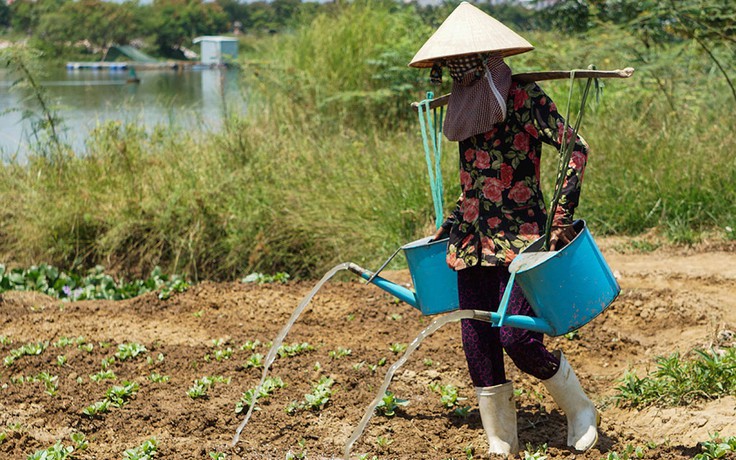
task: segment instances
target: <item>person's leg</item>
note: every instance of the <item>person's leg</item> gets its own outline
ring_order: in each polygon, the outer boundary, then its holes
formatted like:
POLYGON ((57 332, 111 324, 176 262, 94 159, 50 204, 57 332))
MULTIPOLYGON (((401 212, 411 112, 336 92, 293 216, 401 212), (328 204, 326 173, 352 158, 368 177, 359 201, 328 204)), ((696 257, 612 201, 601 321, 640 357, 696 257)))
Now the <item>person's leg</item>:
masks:
MULTIPOLYGON (((488 387, 505 383, 506 379, 503 358, 503 350, 499 338, 499 328, 490 327, 488 323, 476 320, 461 320, 462 342, 471 379, 475 387, 488 387)), ((495 311, 498 307, 498 292, 499 288, 498 277, 499 270, 494 267, 471 267, 458 271, 458 288, 460 309, 469 309, 487 311, 495 311)))
MULTIPOLYGON (((503 348, 514 363, 520 370, 542 380, 550 378, 558 371, 560 360, 544 346, 544 334, 523 329, 504 326, 500 328, 500 341, 503 348)), ((536 316, 519 286, 514 284, 507 309, 507 315, 515 315, 536 316)), ((499 302, 507 286, 509 275, 508 271, 504 270, 500 274, 500 288, 497 298, 499 302)))
MULTIPOLYGON (((482 424, 488 441, 489 454, 515 454, 518 450, 517 421, 512 382, 506 382, 503 358, 503 351, 499 338, 499 329, 491 326, 485 322, 474 320, 463 320, 461 324, 463 345, 469 370, 477 395, 482 424)), ((460 308, 488 311, 496 311, 498 307, 499 276, 500 268, 492 267, 474 267, 458 271, 458 281, 460 308)))
MULTIPOLYGON (((598 436, 597 428, 600 418, 595 406, 585 394, 575 374, 562 353, 558 351, 550 353, 543 344, 544 334, 536 332, 508 327, 502 327, 500 335, 501 343, 506 352, 519 369, 540 379, 567 417, 568 431, 567 444, 581 451, 589 450, 597 442, 598 436)), ((508 314, 535 316, 531 307, 518 286, 514 286, 509 300, 508 314)), ((505 289, 508 279, 508 273, 502 276, 501 296, 505 289)))

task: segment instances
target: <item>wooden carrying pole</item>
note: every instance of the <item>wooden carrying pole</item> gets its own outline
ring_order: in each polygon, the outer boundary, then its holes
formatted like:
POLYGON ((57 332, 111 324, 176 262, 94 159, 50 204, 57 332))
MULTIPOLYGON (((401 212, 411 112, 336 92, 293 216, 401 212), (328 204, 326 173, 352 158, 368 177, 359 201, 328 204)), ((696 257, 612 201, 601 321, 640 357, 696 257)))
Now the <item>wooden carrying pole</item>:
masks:
MULTIPOLYGON (((627 68, 607 71, 599 70, 554 71, 546 71, 522 73, 513 75, 511 79, 524 83, 529 83, 538 81, 562 79, 569 79, 572 73, 574 73, 574 78, 578 79, 589 78, 628 78, 632 76, 634 72, 634 68, 628 66, 627 68)), ((429 110, 446 105, 449 101, 450 93, 429 101, 429 110)), ((411 105, 416 112, 418 110, 419 102, 413 102, 411 105)))

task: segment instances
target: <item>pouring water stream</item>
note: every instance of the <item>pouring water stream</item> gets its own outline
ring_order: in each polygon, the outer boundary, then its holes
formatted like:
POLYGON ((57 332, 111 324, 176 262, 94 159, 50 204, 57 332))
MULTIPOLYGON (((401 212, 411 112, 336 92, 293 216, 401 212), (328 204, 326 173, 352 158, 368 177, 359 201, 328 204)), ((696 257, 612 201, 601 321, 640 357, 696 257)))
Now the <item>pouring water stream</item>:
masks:
POLYGON ((238 428, 230 446, 235 446, 238 442, 242 431, 245 427, 249 420, 255 407, 258 396, 267 376, 268 370, 275 359, 279 348, 282 344, 285 337, 295 322, 312 299, 325 283, 333 277, 337 272, 348 269, 350 263, 341 263, 329 270, 307 295, 301 301, 285 325, 274 340, 265 360, 261 379, 252 398, 248 411, 244 419, 238 428))
POLYGON ((383 398, 395 373, 407 360, 410 356, 420 345, 423 340, 430 335, 449 322, 455 322, 464 319, 472 319, 490 322, 490 312, 474 310, 459 310, 437 318, 416 337, 408 346, 401 358, 394 363, 388 370, 385 376, 383 383, 377 392, 375 398, 366 410, 360 422, 347 441, 344 448, 343 457, 349 460, 351 450, 353 445, 362 434, 373 415, 376 408, 383 398))

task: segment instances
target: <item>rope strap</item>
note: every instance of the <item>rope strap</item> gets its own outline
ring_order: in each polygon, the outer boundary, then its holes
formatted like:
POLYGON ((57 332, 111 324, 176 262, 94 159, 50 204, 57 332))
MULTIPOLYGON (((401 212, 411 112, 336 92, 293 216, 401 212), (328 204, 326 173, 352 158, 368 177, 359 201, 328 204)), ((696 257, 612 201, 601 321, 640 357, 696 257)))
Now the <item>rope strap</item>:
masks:
POLYGON ((427 92, 427 98, 419 103, 417 107, 420 127, 428 171, 430 185, 436 219, 436 228, 439 229, 443 221, 443 185, 441 169, 441 147, 442 143, 441 134, 441 128, 443 123, 444 111, 444 107, 439 107, 439 115, 437 108, 432 109, 432 116, 430 116, 430 103, 434 97, 433 92, 427 92))

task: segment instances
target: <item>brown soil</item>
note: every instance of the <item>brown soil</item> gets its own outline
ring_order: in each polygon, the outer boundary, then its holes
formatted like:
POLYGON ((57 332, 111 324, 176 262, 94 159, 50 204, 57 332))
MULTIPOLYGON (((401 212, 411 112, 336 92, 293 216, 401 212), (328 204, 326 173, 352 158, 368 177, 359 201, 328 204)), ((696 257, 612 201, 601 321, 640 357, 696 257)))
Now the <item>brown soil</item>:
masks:
MULTIPOLYGON (((311 459, 340 457, 345 442, 379 387, 388 366, 398 358, 389 348, 392 343, 410 343, 430 320, 374 287, 345 276, 342 281, 331 281, 322 289, 286 338, 286 343, 309 342, 315 350, 294 357, 277 359, 269 375, 281 377, 287 385, 261 404, 234 449, 229 444, 242 417, 234 408, 244 391, 255 386, 262 371, 242 366, 252 353, 240 348, 247 340, 272 341, 303 296, 314 286, 310 281, 267 286, 236 283, 203 283, 163 301, 153 294, 122 302, 92 301, 65 303, 34 293, 8 292, 0 296, 0 333, 14 342, 0 347, 3 357, 24 343, 43 341, 52 343, 40 356, 24 356, 0 370, 0 429, 7 437, 0 445, 0 458, 21 459, 60 440, 69 445, 71 432, 85 433, 90 448, 75 455, 81 459, 120 459, 123 452, 154 436, 158 441, 158 459, 210 459, 209 452, 227 452, 227 458, 284 459, 289 451, 311 459), (95 419, 82 415, 83 408, 103 399, 108 388, 125 380, 139 382, 140 390, 129 403, 95 419), (286 414, 287 403, 303 399, 322 375, 334 377, 333 397, 323 410, 286 414), (113 356, 119 343, 140 342, 149 350, 141 357, 111 364, 117 379, 93 382, 89 376, 101 370, 101 360, 113 356), (186 390, 201 376, 230 377, 231 383, 216 383, 205 398, 191 399, 186 390), (58 376, 58 395, 49 396, 40 382, 19 383, 19 376, 37 376, 42 370, 58 376), (63 349, 52 346, 62 337, 82 337, 95 347, 89 352, 72 345, 63 349), (215 349, 234 349, 231 359, 214 360, 215 349), (167 383, 154 383, 148 379, 153 371, 171 377, 167 383), (336 359, 329 355, 340 347, 352 349, 351 355, 336 359), (372 372, 369 367, 385 357, 389 364, 372 372), (65 366, 57 365, 58 354, 68 358, 65 366)), ((549 338, 549 347, 563 349, 604 417, 598 446, 585 454, 575 453, 566 448, 565 420, 538 381, 520 374, 508 361, 507 372, 523 392, 518 399, 520 442, 536 447, 548 443, 548 458, 600 459, 612 451, 623 452, 627 445, 646 447, 646 458, 685 459, 700 451, 697 442, 709 440, 709 433, 736 436, 736 399, 729 397, 686 407, 635 410, 618 408, 612 402, 617 382, 630 367, 643 372, 654 367, 656 357, 677 351, 686 354, 696 347, 727 346, 727 336, 718 332, 736 329, 736 254, 730 252, 685 253, 665 250, 644 254, 626 254, 613 250, 613 243, 603 249, 624 290, 609 310, 581 330, 579 339, 549 338)), ((353 450, 354 455, 368 453, 382 459, 467 459, 466 448, 473 445, 475 458, 487 458, 483 431, 463 357, 458 324, 450 324, 428 338, 396 376, 389 390, 411 402, 393 417, 375 416, 353 450), (465 419, 440 405, 439 394, 429 388, 430 383, 455 384, 471 409, 465 419)), ((396 272, 387 276, 406 283, 407 273, 396 272)), ((255 350, 265 355, 269 349, 263 344, 255 350)))

